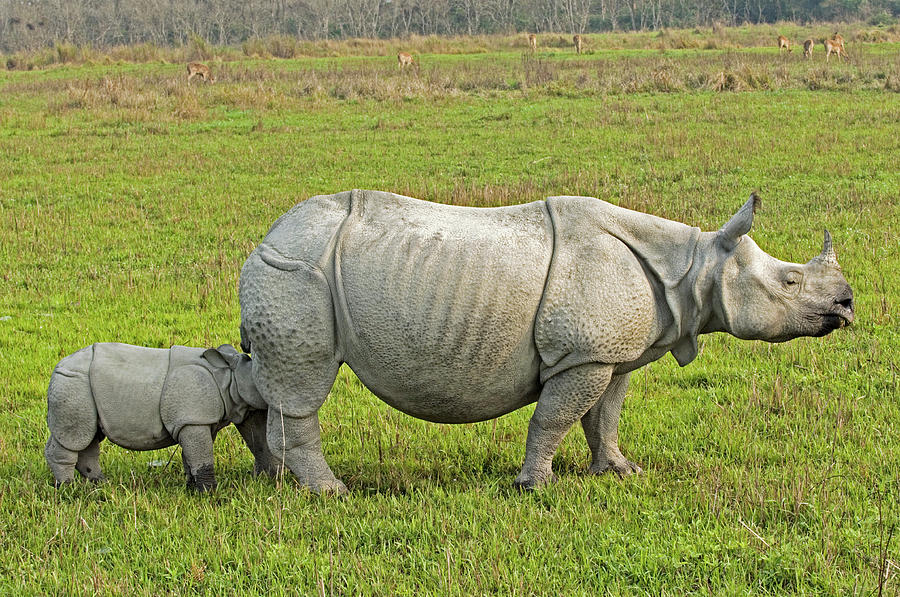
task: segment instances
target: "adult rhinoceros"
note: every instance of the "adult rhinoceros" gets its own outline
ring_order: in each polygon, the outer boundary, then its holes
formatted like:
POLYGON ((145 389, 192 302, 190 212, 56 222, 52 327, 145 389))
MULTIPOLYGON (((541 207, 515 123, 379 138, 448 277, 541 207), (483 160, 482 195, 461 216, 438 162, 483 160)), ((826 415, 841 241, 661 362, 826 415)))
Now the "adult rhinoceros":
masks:
POLYGON ((592 454, 591 473, 613 470, 623 476, 641 470, 619 451, 617 427, 630 372, 670 351, 682 366, 696 358, 698 334, 724 330, 740 338, 779 342, 802 336, 823 336, 853 320, 852 290, 840 272, 827 231, 822 253, 805 265, 783 262, 766 254, 747 236, 758 200, 755 194, 718 232, 709 232, 586 197, 551 197, 545 201, 500 208, 475 208, 441 205, 383 192, 356 190, 304 200, 280 218, 246 261, 240 279, 242 347, 253 354, 255 384, 269 407, 266 431, 269 445, 304 485, 315 491, 347 491, 323 459, 317 412, 327 397, 341 363, 347 363, 372 393, 409 415, 436 422, 459 423, 491 419, 537 401, 528 431, 524 465, 514 484, 527 489, 552 481, 551 459, 567 430, 580 419, 592 454))

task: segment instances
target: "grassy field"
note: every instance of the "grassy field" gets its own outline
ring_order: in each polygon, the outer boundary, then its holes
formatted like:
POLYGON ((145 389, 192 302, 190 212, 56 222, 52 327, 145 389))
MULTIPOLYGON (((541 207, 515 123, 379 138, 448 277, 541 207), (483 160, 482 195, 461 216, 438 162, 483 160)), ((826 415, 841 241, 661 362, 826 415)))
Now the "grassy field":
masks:
POLYGON ((820 45, 811 62, 778 55, 773 43, 726 46, 724 40, 765 39, 769 31, 667 32, 699 40, 695 46, 654 48, 651 34, 618 35, 619 47, 593 45, 585 56, 551 45, 531 58, 512 42, 448 41, 418 53, 419 72, 400 73, 390 51, 352 51, 351 45, 325 45, 309 56, 274 61, 221 54, 216 85, 186 84, 183 64, 86 61, 34 71, 0 71, 0 410, 0 591, 4 594, 504 594, 899 594, 900 585, 900 390, 898 386, 900 281, 900 44, 879 40, 847 44, 853 62, 825 64, 820 45), (452 426, 424 423, 394 411, 371 395, 345 367, 321 413, 326 458, 352 491, 346 499, 313 497, 290 480, 253 479, 251 457, 233 428, 221 432, 216 444, 218 491, 201 496, 185 493, 178 448, 137 454, 103 443, 101 460, 109 482, 54 489, 43 456, 46 384, 59 358, 97 340, 154 346, 238 344, 237 280, 242 263, 276 217, 307 196, 353 188, 378 188, 452 204, 491 206, 526 202, 557 194, 582 194, 715 230, 758 188, 764 200, 751 236, 780 259, 804 262, 819 252, 823 227, 832 231, 841 265, 856 294, 857 319, 852 327, 823 338, 771 345, 716 335, 702 337, 700 358, 683 370, 668 356, 634 374, 620 429, 623 450, 646 473, 629 479, 586 476, 589 454, 579 428, 568 435, 554 463, 560 482, 538 493, 520 494, 510 487, 521 463, 530 407, 488 423, 452 426))

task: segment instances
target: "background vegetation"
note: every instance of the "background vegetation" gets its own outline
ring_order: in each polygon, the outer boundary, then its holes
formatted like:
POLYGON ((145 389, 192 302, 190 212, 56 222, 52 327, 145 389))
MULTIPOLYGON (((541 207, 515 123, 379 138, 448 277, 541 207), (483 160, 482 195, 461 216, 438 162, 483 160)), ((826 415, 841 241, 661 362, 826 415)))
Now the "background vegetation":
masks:
MULTIPOLYGON (((407 42, 322 42, 292 59, 239 58, 244 52, 210 47, 219 82, 186 84, 182 50, 124 48, 42 68, 0 72, 0 310, 0 594, 423 594, 898 594, 900 480, 898 395, 900 230, 900 110, 896 42, 866 42, 860 26, 848 46, 851 62, 778 55, 766 27, 591 36, 588 53, 577 58, 564 43, 543 43, 535 57, 501 38, 417 38, 418 70, 400 72, 391 53, 407 42), (289 479, 253 479, 251 457, 232 428, 216 441, 218 489, 212 496, 186 494, 177 449, 135 454, 104 443, 101 458, 109 482, 54 489, 43 459, 46 384, 59 358, 97 340, 152 346, 238 344, 237 282, 240 265, 276 217, 307 196, 357 187, 391 190, 435 201, 478 206, 507 205, 559 194, 586 194, 709 229, 716 229, 758 188, 764 199, 752 235, 764 249, 781 259, 804 262, 820 251, 823 226, 831 229, 845 274, 856 292, 857 322, 827 337, 775 345, 704 336, 698 361, 681 370, 669 356, 635 373, 620 428, 623 449, 646 473, 630 479, 585 476, 589 456, 580 429, 572 430, 554 462, 560 483, 536 494, 519 494, 510 488, 523 454, 530 407, 488 423, 452 426, 428 424, 392 410, 367 392, 349 370, 343 369, 321 414, 325 455, 352 492, 345 500, 310 496, 289 479), (732 39, 767 40, 745 50, 732 39)), ((794 26, 794 39, 821 31, 794 26)))
POLYGON ((289 36, 296 39, 391 38, 415 35, 471 35, 491 33, 544 32, 578 33, 771 23, 789 20, 806 24, 813 22, 867 22, 871 25, 895 25, 900 14, 900 0, 641 0, 194 0, 0 0, 0 51, 8 52, 52 46, 54 42, 101 47, 150 43, 160 46, 185 45, 193 36, 224 46, 275 35, 289 36))

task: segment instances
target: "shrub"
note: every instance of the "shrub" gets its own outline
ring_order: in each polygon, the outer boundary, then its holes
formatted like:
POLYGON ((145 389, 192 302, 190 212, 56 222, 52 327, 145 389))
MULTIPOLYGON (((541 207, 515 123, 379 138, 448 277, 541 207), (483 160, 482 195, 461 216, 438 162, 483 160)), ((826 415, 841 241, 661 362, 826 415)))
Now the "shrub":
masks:
POLYGON ((868 24, 873 26, 884 27, 897 24, 897 19, 892 16, 887 10, 884 10, 868 19, 868 24))
POLYGON ((191 34, 190 39, 190 49, 195 58, 201 60, 208 60, 214 57, 215 53, 210 43, 197 34, 191 34))

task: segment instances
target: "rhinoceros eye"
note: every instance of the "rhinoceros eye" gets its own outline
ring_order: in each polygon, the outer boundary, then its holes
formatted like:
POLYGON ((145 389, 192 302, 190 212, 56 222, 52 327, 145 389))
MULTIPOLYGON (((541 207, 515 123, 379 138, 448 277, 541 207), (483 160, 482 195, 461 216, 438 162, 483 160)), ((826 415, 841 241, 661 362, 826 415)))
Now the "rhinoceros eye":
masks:
POLYGON ((796 288, 799 284, 801 280, 801 276, 800 272, 794 271, 788 271, 785 275, 783 280, 784 284, 788 289, 792 289, 796 288))

